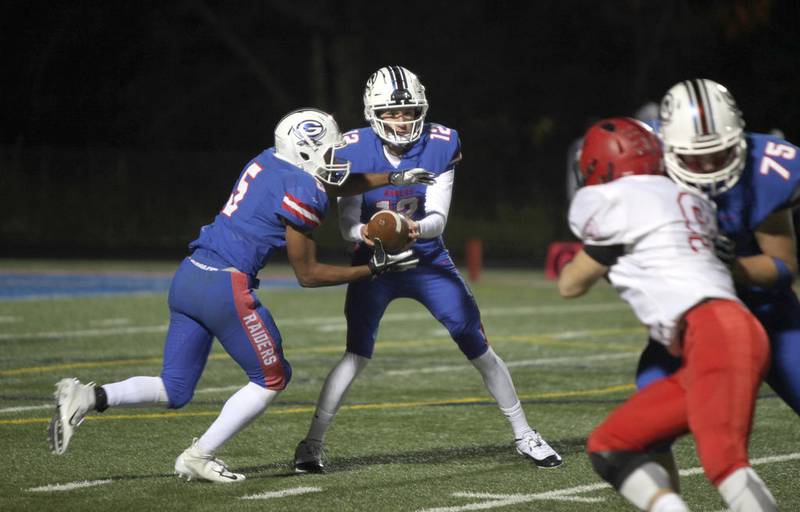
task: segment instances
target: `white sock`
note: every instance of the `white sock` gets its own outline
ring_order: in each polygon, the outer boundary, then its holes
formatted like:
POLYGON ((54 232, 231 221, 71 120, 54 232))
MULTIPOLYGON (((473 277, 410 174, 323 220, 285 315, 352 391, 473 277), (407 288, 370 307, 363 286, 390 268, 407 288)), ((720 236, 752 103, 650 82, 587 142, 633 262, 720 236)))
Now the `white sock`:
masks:
POLYGON ((732 512, 755 512, 778 511, 776 501, 764 483, 751 467, 742 467, 733 472, 720 483, 718 490, 732 512))
POLYGON ((676 511, 689 510, 683 501, 670 487, 670 477, 667 471, 660 465, 654 462, 646 462, 631 473, 620 486, 619 493, 640 510, 648 510, 667 496, 671 496, 664 504, 671 504, 673 508, 666 508, 662 510, 676 511), (674 508, 680 506, 681 504, 684 508, 674 508))
POLYGON ((323 443, 325 435, 351 384, 367 364, 369 359, 346 351, 342 358, 328 375, 319 396, 315 413, 306 438, 323 443))
POLYGON ((101 386, 105 392, 107 397, 107 403, 108 407, 143 404, 147 404, 168 403, 168 397, 162 379, 158 377, 136 376, 126 380, 101 386))
POLYGON ((248 425, 252 421, 263 413, 271 402, 279 393, 278 391, 266 389, 254 383, 250 382, 231 396, 226 402, 217 418, 203 435, 199 439, 196 445, 201 452, 213 454, 217 449, 248 425))
POLYGON ((518 397, 511 377, 507 367, 503 360, 490 347, 484 354, 470 361, 480 373, 489 392, 493 396, 501 410, 508 420, 514 432, 515 439, 520 439, 526 433, 532 430, 528 423, 518 397))
POLYGON ((688 512, 689 510, 685 502, 681 499, 679 495, 673 492, 669 492, 657 497, 648 512, 688 512))

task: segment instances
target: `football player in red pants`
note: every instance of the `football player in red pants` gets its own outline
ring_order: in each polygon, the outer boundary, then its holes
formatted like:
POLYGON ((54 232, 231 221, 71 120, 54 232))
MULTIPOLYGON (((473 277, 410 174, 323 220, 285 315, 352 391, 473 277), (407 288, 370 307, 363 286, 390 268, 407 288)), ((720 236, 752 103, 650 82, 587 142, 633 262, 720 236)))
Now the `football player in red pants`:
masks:
POLYGON ((678 185, 663 174, 662 154, 659 141, 647 126, 629 118, 616 118, 599 121, 587 132, 579 168, 585 181, 572 202, 569 215, 570 227, 585 245, 563 269, 558 282, 560 294, 568 299, 582 295, 604 275, 649 329, 651 337, 682 358, 679 371, 635 393, 591 433, 587 447, 592 464, 599 475, 637 508, 657 512, 688 510, 665 469, 654 460, 651 449, 666 440, 691 432, 695 438, 698 455, 707 476, 732 511, 777 511, 773 496, 750 466, 747 450, 757 391, 769 364, 769 346, 766 333, 756 318, 737 300, 730 274, 713 250, 717 229, 713 205, 703 196, 678 185))

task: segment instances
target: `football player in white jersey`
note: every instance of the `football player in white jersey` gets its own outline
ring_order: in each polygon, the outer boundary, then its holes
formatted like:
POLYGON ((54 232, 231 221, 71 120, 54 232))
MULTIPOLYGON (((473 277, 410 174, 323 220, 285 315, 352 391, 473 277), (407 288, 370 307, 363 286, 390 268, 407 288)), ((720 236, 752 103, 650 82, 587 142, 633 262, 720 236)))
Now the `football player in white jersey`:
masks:
POLYGON ((649 128, 630 118, 615 118, 599 121, 587 133, 579 166, 586 185, 578 191, 569 209, 569 226, 585 247, 563 268, 557 284, 563 298, 579 297, 605 275, 650 331, 652 337, 682 359, 679 371, 635 393, 590 434, 586 447, 596 472, 641 511, 680 511, 688 509, 671 482, 668 472, 653 460, 649 450, 660 442, 692 432, 704 471, 732 511, 777 511, 775 500, 749 464, 747 447, 758 388, 768 368, 769 346, 764 328, 736 297, 730 273, 713 251, 717 229, 714 207, 705 197, 664 177, 661 144, 649 128))

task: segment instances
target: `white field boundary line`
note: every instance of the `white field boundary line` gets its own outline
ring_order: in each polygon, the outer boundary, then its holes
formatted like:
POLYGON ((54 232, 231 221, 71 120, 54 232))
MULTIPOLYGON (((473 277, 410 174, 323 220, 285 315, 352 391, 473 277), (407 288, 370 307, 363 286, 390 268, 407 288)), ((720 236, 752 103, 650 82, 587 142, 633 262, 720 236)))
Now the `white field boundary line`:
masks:
MULTIPOLYGON (((550 358, 546 358, 523 360, 517 360, 506 362, 506 367, 529 367, 534 366, 566 364, 573 365, 577 363, 582 363, 590 361, 602 361, 624 359, 631 359, 639 356, 639 352, 628 352, 624 353, 603 354, 591 356, 583 356, 579 358, 573 356, 550 358)), ((385 375, 392 376, 405 376, 415 374, 426 374, 470 370, 475 368, 469 364, 463 364, 461 365, 442 365, 438 366, 400 370, 390 370, 382 373, 385 375)))
POLYGON ((278 491, 267 492, 251 495, 242 496, 240 499, 247 500, 259 500, 279 498, 283 498, 289 496, 293 496, 312 493, 320 492, 323 490, 318 487, 298 487, 296 488, 291 488, 278 491))
MULTIPOLYGON (((604 497, 588 497, 576 495, 601 490, 610 489, 610 485, 603 482, 531 494, 501 494, 470 492, 461 492, 451 493, 452 497, 484 500, 458 506, 423 509, 417 512, 458 512, 480 510, 485 510, 537 501, 545 501, 549 500, 594 503, 606 501, 604 497)), ((788 454, 751 459, 751 466, 796 460, 800 460, 800 452, 788 454)), ((688 469, 680 470, 679 474, 684 477, 704 474, 701 466, 688 469)))
POLYGON ((10 413, 23 412, 37 410, 50 409, 54 409, 55 407, 53 403, 46 404, 27 406, 21 406, 4 408, 0 409, 0 414, 5 413, 10 413))
MULTIPOLYGON (((40 339, 54 339, 84 337, 97 337, 132 334, 155 333, 164 333, 167 329, 167 324, 148 326, 133 326, 71 330, 63 331, 50 331, 19 333, 0 333, 0 341, 7 340, 40 339)), ((528 307, 494 308, 483 309, 481 313, 482 317, 496 317, 530 315, 543 315, 585 313, 601 313, 628 309, 627 304, 620 302, 613 303, 528 307)), ((327 327, 333 324, 344 324, 344 315, 331 316, 276 319, 279 328, 290 326, 312 327, 317 326, 327 327)), ((392 313, 384 315, 381 322, 406 322, 410 320, 434 319, 429 312, 415 312, 413 313, 392 313)))
POLYGON ((103 479, 105 480, 83 481, 73 482, 65 484, 56 484, 26 489, 30 492, 48 492, 69 491, 77 489, 109 484, 114 481, 110 479, 103 479))

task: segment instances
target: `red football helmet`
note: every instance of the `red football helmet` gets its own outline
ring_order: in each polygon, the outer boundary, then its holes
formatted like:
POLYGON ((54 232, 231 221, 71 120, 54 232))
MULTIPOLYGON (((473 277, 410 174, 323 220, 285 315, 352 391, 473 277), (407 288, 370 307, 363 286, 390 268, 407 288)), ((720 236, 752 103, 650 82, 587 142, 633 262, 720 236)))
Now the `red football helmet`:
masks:
POLYGON ((634 119, 622 117, 604 119, 596 123, 587 131, 582 148, 579 167, 583 178, 583 185, 594 185, 609 182, 627 175, 655 175, 664 174, 663 153, 659 139, 648 126, 634 119))

